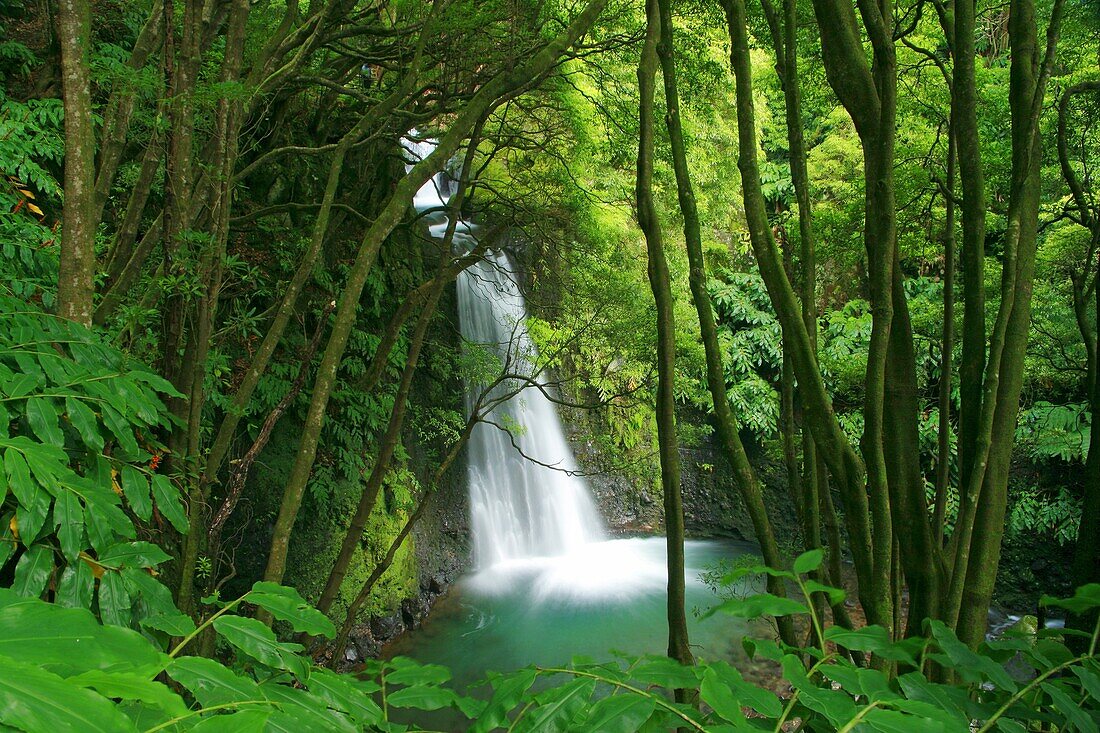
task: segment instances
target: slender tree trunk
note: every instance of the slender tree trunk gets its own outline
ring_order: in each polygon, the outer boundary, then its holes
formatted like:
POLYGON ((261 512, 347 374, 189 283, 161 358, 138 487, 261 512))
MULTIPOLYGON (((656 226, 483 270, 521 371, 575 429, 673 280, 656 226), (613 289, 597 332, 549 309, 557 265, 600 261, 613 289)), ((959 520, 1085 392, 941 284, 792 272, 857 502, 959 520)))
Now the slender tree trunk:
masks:
MULTIPOLYGON (((93 219, 98 222, 102 219, 104 208, 122 158, 135 104, 135 91, 124 80, 118 88, 112 90, 103 115, 102 138, 97 164, 93 210, 93 219)), ((139 34, 126 65, 135 71, 143 68, 151 56, 157 49, 163 36, 163 22, 164 0, 155 0, 148 17, 139 34)), ((150 146, 156 147, 151 141, 150 146)))
POLYGON ((957 0, 954 5, 954 24, 944 32, 953 39, 953 66, 951 116, 953 139, 957 152, 961 194, 962 249, 961 254, 963 298, 962 349, 959 371, 960 404, 957 454, 961 487, 969 484, 981 411, 986 350, 984 248, 986 217, 986 194, 977 117, 977 96, 975 76, 975 0, 957 0))
MULTIPOLYGON (((689 261, 689 284, 698 318, 705 352, 707 379, 720 439, 733 468, 737 487, 749 513, 765 562, 772 567, 784 567, 788 564, 780 551, 767 513, 759 483, 739 436, 737 423, 729 404, 715 319, 707 290, 699 218, 688 166, 687 155, 679 112, 679 100, 676 75, 671 0, 658 0, 660 34, 656 49, 663 75, 666 104, 665 118, 670 138, 680 209, 684 219, 684 229, 689 261)), ((779 617, 777 624, 783 640, 794 646, 798 642, 790 617, 779 617)), ((675 351, 670 291, 668 297, 668 349, 675 351)), ((656 276, 665 280, 660 286, 654 285, 655 299, 659 291, 669 287, 666 264, 657 268, 656 276)), ((769 590, 776 595, 786 595, 780 579, 768 577, 769 590)), ((669 402, 673 407, 672 378, 674 353, 668 356, 669 402)), ((663 320, 663 304, 658 302, 658 316, 663 320)), ((655 214, 649 227, 659 228, 655 214)))
MULTIPOLYGON (((195 355, 190 370, 182 375, 189 384, 187 424, 187 457, 196 463, 199 459, 206 367, 222 284, 223 266, 228 244, 234 170, 236 166, 242 117, 239 101, 224 97, 218 103, 213 144, 215 158, 211 166, 216 172, 216 185, 211 187, 213 235, 203 254, 200 268, 204 286, 192 319, 196 322, 194 331, 195 355)), ((178 603, 181 611, 190 614, 193 610, 194 579, 198 556, 207 537, 206 521, 209 492, 200 475, 188 475, 190 531, 185 539, 181 562, 181 575, 178 603)), ((248 0, 233 0, 229 15, 221 80, 227 85, 236 82, 240 76, 250 7, 248 0)))
POLYGON ((64 115, 65 149, 63 182, 65 195, 57 299, 57 312, 61 317, 88 325, 92 322, 95 266, 95 244, 96 222, 94 214, 95 136, 92 117, 89 60, 91 41, 91 12, 88 0, 58 0, 56 17, 58 40, 61 50, 62 91, 64 115))
POLYGON ((637 216, 646 241, 649 280, 657 310, 657 356, 658 380, 656 414, 665 521, 668 578, 667 597, 667 617, 669 633, 668 656, 684 664, 693 664, 694 660, 690 647, 686 620, 685 591, 684 526, 680 480, 680 460, 676 427, 674 386, 675 372, 675 329, 672 293, 662 234, 652 194, 654 135, 654 101, 658 61, 657 48, 661 34, 661 13, 657 0, 646 0, 646 34, 638 70, 640 97, 639 109, 640 125, 636 188, 637 216))
POLYGON ((984 638, 1004 530, 1008 476, 1023 378, 1023 362, 1029 333, 1041 188, 1041 151, 1039 128, 1046 85, 1053 67, 1064 0, 1056 0, 1047 32, 1046 54, 1040 56, 1036 10, 1033 0, 1013 0, 1010 10, 1009 34, 1012 51, 1010 74, 1010 107, 1012 114, 1012 170, 1002 283, 1002 300, 990 345, 981 415, 970 482, 965 488, 972 509, 961 530, 956 554, 950 610, 958 613, 957 633, 961 639, 974 647, 984 638))
POLYGON ((952 384, 954 339, 954 308, 955 258, 955 174, 956 164, 954 123, 949 124, 947 168, 945 198, 946 215, 944 237, 943 304, 943 328, 941 344, 940 376, 938 388, 938 419, 936 489, 934 508, 933 528, 936 547, 942 549, 945 535, 945 519, 948 494, 950 486, 952 384))
MULTIPOLYGON (((798 301, 787 277, 769 225, 759 177, 751 62, 743 0, 724 0, 731 41, 731 64, 735 77, 739 149, 738 158, 750 242, 786 340, 792 343, 791 354, 805 414, 819 449, 844 498, 849 543, 860 584, 860 598, 871 622, 890 627, 888 578, 886 584, 885 606, 880 600, 882 594, 870 592, 875 569, 864 468, 837 420, 814 355, 814 350, 798 301)), ((880 580, 877 591, 883 590, 880 580)))
MULTIPOLYGON (((1100 332, 1100 283, 1095 274, 1092 287, 1095 307, 1090 357, 1092 382, 1089 386, 1089 406, 1092 426, 1085 467, 1083 500, 1073 565, 1073 581, 1076 586, 1100 582, 1100 369, 1097 364, 1100 355, 1096 346, 1100 332)), ((1081 617, 1071 619, 1071 626, 1086 630, 1096 627, 1096 611, 1081 617)), ((1100 226, 1096 232, 1100 236, 1100 226)))

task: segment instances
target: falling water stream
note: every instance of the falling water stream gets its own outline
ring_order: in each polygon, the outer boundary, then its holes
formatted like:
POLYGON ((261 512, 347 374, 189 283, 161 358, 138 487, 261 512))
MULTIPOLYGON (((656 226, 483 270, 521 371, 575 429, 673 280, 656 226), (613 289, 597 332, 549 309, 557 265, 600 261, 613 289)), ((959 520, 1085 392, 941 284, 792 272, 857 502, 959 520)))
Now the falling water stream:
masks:
MULTIPOLYGON (((449 666, 460 684, 482 679, 487 670, 505 671, 531 664, 561 664, 576 655, 608 660, 614 651, 630 654, 663 653, 667 642, 665 541, 663 537, 609 538, 585 480, 580 476, 544 373, 537 372, 538 354, 524 324, 526 311, 515 266, 503 251, 491 251, 457 278, 460 330, 467 348, 494 355, 492 374, 467 384, 467 411, 473 410, 486 382, 502 374, 512 375, 487 394, 490 406, 471 436, 467 453, 474 570, 454 585, 421 628, 392 643, 386 651, 449 666)), ((688 610, 709 608, 717 600, 699 577, 715 561, 752 551, 751 545, 721 541, 690 541, 686 544, 688 610)), ((701 621, 693 616, 690 625, 693 642, 705 658, 735 658, 744 624, 718 615, 701 621)), ((415 197, 414 206, 427 218, 431 237, 446 236, 448 185, 441 174, 427 183, 415 197)), ((461 220, 456 225, 452 246, 466 252, 476 244, 478 226, 461 220)), ((406 149, 418 160, 431 152, 434 143, 405 141, 406 149)))

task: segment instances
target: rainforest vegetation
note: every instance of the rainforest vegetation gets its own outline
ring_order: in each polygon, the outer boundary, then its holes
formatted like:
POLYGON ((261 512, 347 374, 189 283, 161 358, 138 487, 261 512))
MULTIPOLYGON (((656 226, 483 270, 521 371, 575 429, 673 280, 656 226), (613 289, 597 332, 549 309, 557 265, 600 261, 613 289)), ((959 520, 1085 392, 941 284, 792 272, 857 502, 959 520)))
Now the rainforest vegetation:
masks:
POLYGON ((1100 3, 1084 0, 0 0, 0 728, 20 731, 421 730, 420 712, 448 710, 461 730, 1100 731, 1100 433, 1091 429, 1100 406, 1100 3), (443 589, 470 561, 462 505, 468 440, 497 404, 529 387, 549 393, 572 424, 572 441, 617 481, 610 500, 651 509, 627 528, 667 537, 667 654, 492 671, 468 689, 440 665, 352 652, 372 622, 443 589), (686 477, 717 472, 758 559, 715 566, 707 575, 722 600, 703 612, 757 620, 745 653, 769 668, 766 680, 699 652, 689 639, 683 542, 697 530, 686 477), (517 263, 537 364, 519 375, 461 338, 454 283, 492 251, 517 263), (446 182, 448 224, 440 235, 413 199, 431 181, 446 182), (479 225, 475 243, 460 247, 459 220, 479 225), (694 459, 701 444, 722 463, 694 459))

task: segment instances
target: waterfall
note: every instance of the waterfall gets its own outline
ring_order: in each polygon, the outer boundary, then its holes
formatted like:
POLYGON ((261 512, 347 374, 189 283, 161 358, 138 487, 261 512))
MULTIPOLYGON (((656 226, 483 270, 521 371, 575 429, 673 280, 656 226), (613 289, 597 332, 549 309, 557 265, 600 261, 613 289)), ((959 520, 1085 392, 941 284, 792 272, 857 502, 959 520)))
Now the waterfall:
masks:
MULTIPOLYGON (((549 389, 538 382, 545 376, 534 373, 538 355, 525 326, 526 310, 515 270, 505 252, 491 252, 459 275, 457 282, 460 328, 468 353, 478 352, 495 356, 483 379, 472 378, 466 386, 466 408, 471 411, 487 380, 494 380, 503 372, 517 376, 494 387, 488 399, 495 401, 471 434, 468 446, 468 473, 475 566, 485 569, 511 561, 574 554, 587 545, 605 539, 602 523, 585 481, 576 475, 577 467, 549 389)), ((414 207, 421 212, 444 207, 448 191, 441 174, 428 181, 415 196, 414 207)), ((453 242, 456 249, 468 250, 476 239, 477 225, 458 221, 453 242)), ((415 163, 434 150, 434 140, 402 142, 415 163)), ((443 212, 430 214, 429 235, 443 238, 448 224, 443 212)))

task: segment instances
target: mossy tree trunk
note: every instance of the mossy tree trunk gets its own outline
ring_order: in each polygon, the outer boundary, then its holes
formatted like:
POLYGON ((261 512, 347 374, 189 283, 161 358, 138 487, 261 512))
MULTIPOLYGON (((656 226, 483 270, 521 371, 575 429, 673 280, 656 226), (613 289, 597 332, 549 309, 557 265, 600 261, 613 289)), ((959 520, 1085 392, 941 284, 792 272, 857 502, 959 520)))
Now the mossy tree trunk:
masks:
POLYGON ((694 660, 690 647, 686 620, 685 593, 684 522, 682 505, 679 445, 676 430, 674 383, 675 377, 675 326, 671 285, 662 232, 653 196, 653 169, 655 125, 654 104, 658 58, 657 48, 661 38, 662 15, 658 0, 646 0, 646 33, 638 69, 639 95, 639 142, 635 196, 638 220, 646 241, 648 276, 656 307, 658 385, 655 411, 657 425, 666 540, 668 584, 667 591, 668 656, 684 664, 692 664, 694 660))
MULTIPOLYGON (((721 443, 733 467, 736 484, 747 509, 765 562, 772 567, 786 567, 788 562, 779 549, 763 498, 761 487, 738 433, 739 426, 732 413, 726 391, 725 374, 715 319, 706 285, 707 279, 702 249, 701 228, 688 165, 687 154, 680 117, 671 6, 671 0, 659 0, 660 30, 657 52, 663 76, 666 106, 665 120, 669 135, 678 194, 679 207, 684 221, 684 231, 689 262, 689 284, 695 309, 698 315, 705 354, 707 383, 712 400, 715 421, 721 443)), ((790 617, 777 618, 780 635, 787 644, 796 645, 798 641, 790 617)), ((768 576, 769 591, 780 596, 786 595, 782 580, 768 576)), ((662 319, 664 314, 658 304, 658 318, 662 319)), ((662 282, 660 290, 670 286, 662 282)), ((671 303, 668 316, 671 323, 671 303)))

